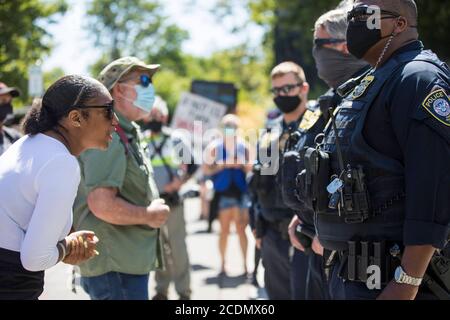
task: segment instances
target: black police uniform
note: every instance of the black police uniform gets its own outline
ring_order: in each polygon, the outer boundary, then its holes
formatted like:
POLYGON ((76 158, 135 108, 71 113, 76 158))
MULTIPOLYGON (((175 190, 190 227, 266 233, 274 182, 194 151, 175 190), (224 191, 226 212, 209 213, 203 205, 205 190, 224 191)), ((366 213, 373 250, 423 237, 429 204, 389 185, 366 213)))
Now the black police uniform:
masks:
MULTIPOLYGON (((320 242, 326 249, 333 251, 329 261, 335 260, 331 282, 332 298, 345 299, 372 299, 379 295, 382 290, 369 290, 366 285, 368 265, 377 264, 381 269, 382 289, 393 277, 393 271, 400 261, 394 257, 403 246, 420 245, 430 245, 442 249, 448 236, 450 216, 450 141, 449 68, 430 51, 424 51, 421 41, 415 41, 401 48, 382 66, 368 75, 343 101, 335 112, 336 129, 331 125, 327 126, 322 150, 330 156, 330 173, 328 181, 319 181, 321 192, 334 192, 330 199, 339 199, 338 210, 330 210, 322 203, 315 202, 315 222, 320 242), (340 180, 344 185, 335 191, 330 182, 340 180), (342 165, 339 160, 338 144, 341 150, 342 165), (339 139, 334 135, 337 130, 339 139)), ((425 297, 426 290, 420 289, 418 298, 425 297)))
POLYGON ((302 222, 302 230, 307 231, 298 235, 300 241, 305 248, 305 252, 295 249, 291 263, 292 298, 296 300, 321 300, 327 298, 326 283, 323 273, 322 257, 314 253, 311 248, 312 241, 311 236, 315 234, 314 219, 314 210, 298 197, 296 190, 296 175, 305 168, 302 157, 302 152, 305 147, 314 145, 314 141, 316 136, 323 131, 326 123, 326 116, 328 109, 337 104, 335 94, 330 91, 320 97, 321 104, 314 101, 309 102, 307 109, 301 118, 299 125, 290 136, 285 147, 282 164, 280 170, 280 182, 283 200, 285 204, 293 210, 302 222), (324 108, 325 114, 321 113, 324 108))
POLYGON ((286 206, 282 199, 281 190, 278 184, 280 171, 280 166, 284 144, 289 136, 289 128, 296 128, 298 125, 298 121, 291 124, 284 123, 282 115, 276 121, 274 126, 263 135, 258 143, 258 160, 255 168, 260 168, 255 170, 250 189, 256 196, 260 209, 256 218, 256 231, 257 237, 262 238, 262 246, 261 251, 262 259, 265 270, 265 288, 268 295, 269 299, 280 300, 291 300, 290 257, 292 253, 288 233, 288 226, 294 214, 293 210, 286 206), (260 155, 267 155, 261 158, 260 155), (270 171, 267 167, 271 167, 270 171))

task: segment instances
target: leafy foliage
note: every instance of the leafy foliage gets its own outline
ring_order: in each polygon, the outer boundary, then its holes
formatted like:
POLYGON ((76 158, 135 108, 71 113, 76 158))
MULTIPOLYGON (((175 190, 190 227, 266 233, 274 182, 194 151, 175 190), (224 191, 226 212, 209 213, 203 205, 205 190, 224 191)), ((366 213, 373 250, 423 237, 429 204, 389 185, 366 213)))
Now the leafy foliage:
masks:
POLYGON ((11 1, 9 0, 0 0, 0 81, 6 82, 10 86, 18 86, 24 94, 21 99, 26 102, 28 70, 29 66, 35 63, 51 50, 51 38, 44 26, 44 22, 51 23, 55 22, 56 14, 64 13, 67 9, 67 3, 63 0, 51 0, 46 1, 32 0, 11 1))

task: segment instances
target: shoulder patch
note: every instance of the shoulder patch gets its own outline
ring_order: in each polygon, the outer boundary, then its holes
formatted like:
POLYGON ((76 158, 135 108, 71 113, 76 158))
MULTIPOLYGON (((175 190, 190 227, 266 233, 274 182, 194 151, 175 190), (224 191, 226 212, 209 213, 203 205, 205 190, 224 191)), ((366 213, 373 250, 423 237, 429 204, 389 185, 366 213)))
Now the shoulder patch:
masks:
POLYGON ((312 128, 322 115, 320 108, 319 108, 314 111, 312 111, 308 109, 306 110, 299 125, 299 129, 306 131, 312 128))
POLYGON ((450 126, 450 101, 448 96, 443 88, 437 88, 431 92, 425 99, 422 104, 422 107, 429 113, 437 120, 447 126, 450 126))

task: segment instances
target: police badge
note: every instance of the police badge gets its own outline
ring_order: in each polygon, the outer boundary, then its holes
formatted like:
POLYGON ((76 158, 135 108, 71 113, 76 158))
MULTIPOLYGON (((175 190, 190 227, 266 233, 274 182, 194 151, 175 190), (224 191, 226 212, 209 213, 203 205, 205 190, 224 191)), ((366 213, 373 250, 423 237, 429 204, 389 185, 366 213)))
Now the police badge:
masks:
POLYGON ((367 88, 371 85, 375 78, 373 75, 367 75, 361 82, 353 91, 350 98, 351 100, 355 100, 360 97, 366 92, 367 88))

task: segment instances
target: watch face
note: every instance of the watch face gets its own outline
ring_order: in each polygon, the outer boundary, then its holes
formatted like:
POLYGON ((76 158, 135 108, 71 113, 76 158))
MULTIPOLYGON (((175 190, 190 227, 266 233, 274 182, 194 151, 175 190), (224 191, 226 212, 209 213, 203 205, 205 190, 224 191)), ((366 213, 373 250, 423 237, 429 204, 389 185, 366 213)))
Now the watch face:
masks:
POLYGON ((395 271, 395 275, 394 276, 396 281, 399 281, 401 276, 402 271, 401 267, 397 267, 395 271))

